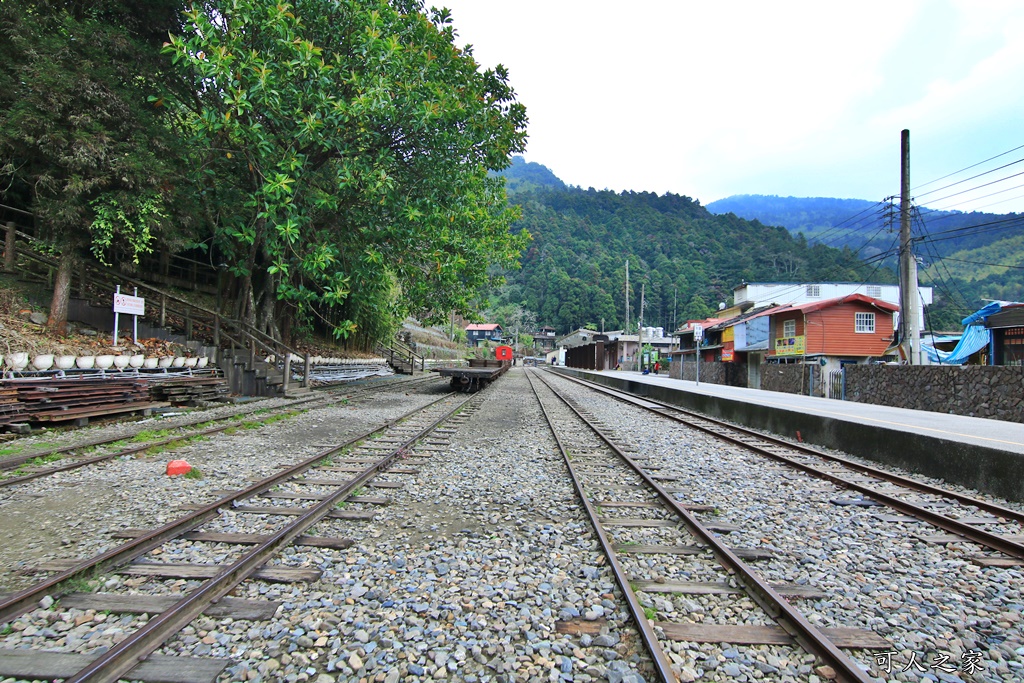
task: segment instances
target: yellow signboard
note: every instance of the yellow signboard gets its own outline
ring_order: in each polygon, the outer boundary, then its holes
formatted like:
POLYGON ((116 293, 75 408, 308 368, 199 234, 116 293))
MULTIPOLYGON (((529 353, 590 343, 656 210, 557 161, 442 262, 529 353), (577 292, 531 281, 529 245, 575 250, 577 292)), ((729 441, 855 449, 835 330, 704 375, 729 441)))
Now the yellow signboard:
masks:
POLYGON ((775 341, 775 355, 780 356, 805 355, 805 336, 795 336, 797 337, 777 338, 775 341))

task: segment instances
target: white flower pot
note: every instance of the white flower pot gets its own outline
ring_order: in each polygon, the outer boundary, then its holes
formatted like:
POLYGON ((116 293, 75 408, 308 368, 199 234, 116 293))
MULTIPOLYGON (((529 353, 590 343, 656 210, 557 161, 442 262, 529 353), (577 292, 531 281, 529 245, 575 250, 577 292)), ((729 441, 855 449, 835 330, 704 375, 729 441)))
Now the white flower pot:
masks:
POLYGON ((194 357, 186 357, 184 360, 184 367, 189 368, 194 368, 198 362, 198 358, 194 357))
POLYGON ((14 370, 19 370, 23 369, 28 365, 29 359, 28 353, 22 352, 11 353, 8 359, 8 366, 14 370))
POLYGON ((105 355, 97 355, 95 358, 95 367, 102 369, 108 369, 113 366, 115 357, 112 355, 103 354, 105 355))
POLYGON ((205 356, 198 359, 197 368, 206 368, 209 362, 210 358, 205 356))
POLYGON ((139 368, 144 365, 145 357, 143 354, 134 354, 129 359, 129 366, 133 368, 139 368))
POLYGON ((158 368, 167 368, 171 366, 174 360, 174 356, 166 356, 160 358, 158 362, 158 368))
POLYGON ((42 354, 35 356, 32 360, 32 364, 35 369, 42 371, 48 370, 49 368, 53 366, 54 360, 54 354, 42 354))
POLYGON ((149 357, 144 359, 143 367, 147 369, 154 369, 158 367, 159 358, 155 357, 149 357))
POLYGON ((76 358, 74 355, 59 355, 61 356, 56 356, 55 361, 57 368, 64 370, 70 369, 75 366, 76 358))
POLYGON ((77 367, 81 369, 92 369, 95 364, 95 356, 83 356, 77 357, 75 362, 77 367))
POLYGON ((184 366, 185 362, 185 357, 175 357, 171 363, 171 367, 176 368, 180 368, 184 366))

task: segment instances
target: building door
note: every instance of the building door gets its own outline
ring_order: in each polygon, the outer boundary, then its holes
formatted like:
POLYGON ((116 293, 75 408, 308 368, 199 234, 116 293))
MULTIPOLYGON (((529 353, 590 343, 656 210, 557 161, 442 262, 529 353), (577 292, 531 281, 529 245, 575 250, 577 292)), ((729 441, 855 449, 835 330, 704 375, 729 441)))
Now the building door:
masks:
POLYGON ((747 357, 748 378, 747 387, 754 389, 760 389, 761 373, 760 369, 763 358, 763 354, 757 353, 749 353, 747 357))

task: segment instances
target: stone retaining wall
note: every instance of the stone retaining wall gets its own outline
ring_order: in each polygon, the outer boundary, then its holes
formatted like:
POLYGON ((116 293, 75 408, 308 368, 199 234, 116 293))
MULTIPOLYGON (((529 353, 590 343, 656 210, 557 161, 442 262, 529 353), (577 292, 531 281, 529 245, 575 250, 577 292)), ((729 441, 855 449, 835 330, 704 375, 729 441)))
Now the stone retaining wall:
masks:
POLYGON ((851 365, 846 367, 846 399, 852 401, 1024 423, 1024 368, 1013 366, 933 366, 851 365))

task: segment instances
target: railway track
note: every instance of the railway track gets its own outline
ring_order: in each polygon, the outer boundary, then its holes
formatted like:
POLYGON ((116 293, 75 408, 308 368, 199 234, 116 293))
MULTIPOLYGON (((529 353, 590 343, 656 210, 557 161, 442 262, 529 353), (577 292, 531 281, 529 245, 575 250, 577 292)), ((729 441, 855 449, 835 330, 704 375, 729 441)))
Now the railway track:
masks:
POLYGON ((306 410, 341 400, 359 401, 371 396, 382 388, 411 388, 437 380, 430 376, 405 381, 373 383, 356 388, 333 388, 321 390, 318 395, 305 397, 267 408, 256 405, 245 406, 229 414, 215 417, 199 416, 176 424, 171 428, 179 432, 169 437, 161 438, 155 434, 167 431, 152 432, 143 428, 132 433, 87 440, 71 445, 10 456, 0 459, 0 489, 78 468, 140 453, 153 448, 167 447, 246 426, 272 422, 302 410, 306 410), (111 451, 98 454, 92 452, 105 447, 114 447, 111 451), (346 391, 347 396, 340 396, 341 391, 346 391))
POLYGON ((796 470, 856 493, 859 497, 847 500, 848 505, 884 506, 901 515, 932 525, 948 534, 920 534, 922 540, 940 544, 965 540, 983 547, 990 554, 974 556, 974 561, 984 566, 1008 567, 1024 565, 1024 512, 888 471, 770 435, 744 428, 661 402, 613 390, 598 384, 562 375, 565 379, 693 429, 698 430, 796 470), (989 531, 987 526, 998 530, 989 531))
MULTIPOLYGON (((543 390, 533 387, 571 475, 650 654, 659 679, 670 683, 677 680, 663 642, 674 640, 739 643, 795 643, 812 655, 840 681, 866 683, 873 680, 865 670, 839 648, 886 649, 889 643, 868 630, 849 628, 821 630, 787 600, 809 599, 817 596, 803 586, 770 584, 740 556, 757 557, 757 549, 733 549, 717 536, 732 529, 700 522, 692 510, 708 507, 681 504, 658 480, 656 464, 631 457, 612 437, 579 406, 544 379, 543 390), (689 556, 706 567, 692 573, 727 576, 738 583, 763 612, 765 622, 754 626, 655 622, 645 610, 634 590, 665 590, 678 593, 735 593, 735 588, 728 580, 679 583, 634 582, 621 557, 653 554, 689 556), (662 529, 673 540, 652 544, 613 542, 616 531, 625 528, 662 529), (721 570, 707 569, 706 564, 715 560, 721 570), (689 537, 679 538, 680 525, 684 526, 689 537)), ((529 370, 527 375, 540 380, 540 374, 529 370)))
MULTIPOLYGON (((306 535, 319 522, 328 518, 358 520, 373 517, 372 506, 386 504, 386 499, 360 494, 364 488, 377 487, 385 490, 401 486, 401 476, 416 471, 396 464, 411 465, 417 444, 432 437, 443 443, 452 429, 441 426, 463 421, 477 398, 445 395, 393 422, 364 432, 238 491, 232 492, 156 530, 128 533, 134 538, 117 547, 83 561, 49 564, 44 569, 57 571, 56 575, 0 600, 0 623, 55 600, 84 579, 111 574, 195 578, 202 577, 202 583, 179 599, 137 599, 129 595, 80 594, 64 596, 62 602, 132 613, 156 613, 126 637, 99 656, 10 651, 0 653, 0 675, 37 679, 62 678, 68 681, 114 681, 124 677, 146 681, 181 681, 189 683, 215 679, 230 661, 151 655, 166 641, 201 614, 227 614, 250 619, 255 614, 273 614, 279 605, 227 598, 241 582, 252 579, 268 581, 314 581, 316 570, 289 567, 279 554, 292 543, 327 548, 345 548, 349 543, 343 538, 306 535), (231 547, 227 560, 187 565, 160 563, 160 556, 173 556, 175 543, 211 544, 211 549, 231 547), (285 520, 266 533, 228 534, 216 531, 217 520, 225 514, 253 514, 285 520), (257 497, 279 505, 245 505, 257 497)), ((225 552, 212 550, 211 557, 224 556, 225 552)))

